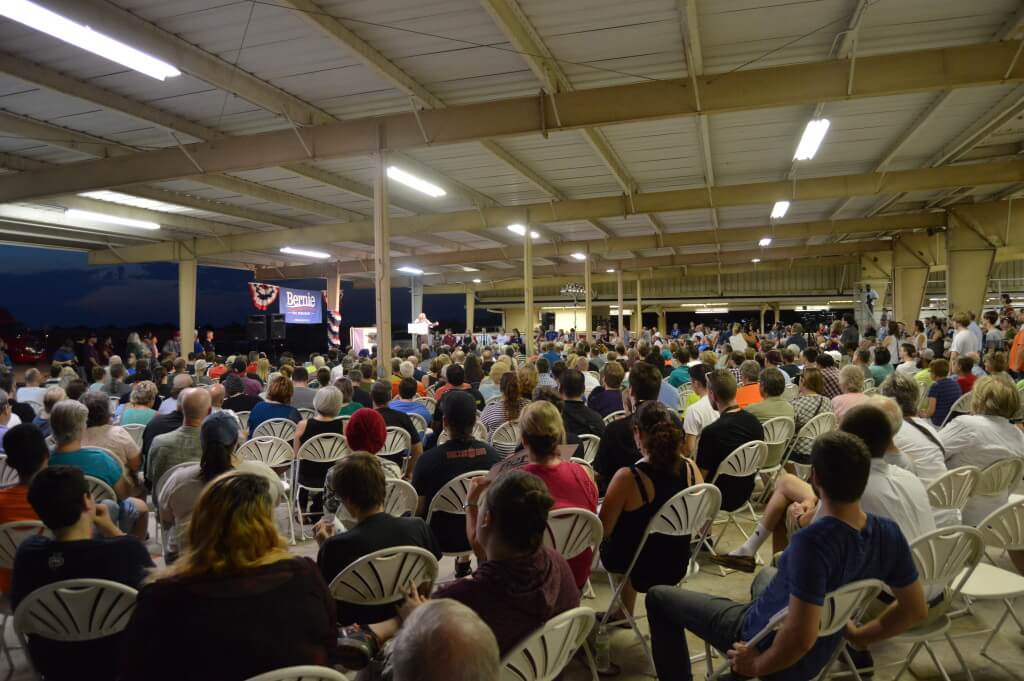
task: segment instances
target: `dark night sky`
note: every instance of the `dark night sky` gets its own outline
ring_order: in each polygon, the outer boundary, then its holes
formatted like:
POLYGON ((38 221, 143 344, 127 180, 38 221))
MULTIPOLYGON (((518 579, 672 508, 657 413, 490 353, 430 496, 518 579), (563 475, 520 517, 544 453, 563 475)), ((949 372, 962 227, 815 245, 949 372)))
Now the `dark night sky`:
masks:
MULTIPOLYGON (((36 329, 57 326, 110 326, 133 327, 148 324, 177 324, 177 266, 172 263, 158 263, 89 267, 85 253, 0 245, 0 307, 5 308, 21 323, 36 329)), ((244 322, 247 315, 254 313, 246 284, 253 279, 248 271, 200 266, 198 277, 197 321, 199 325, 219 327, 244 322)), ((373 325, 373 290, 367 289, 355 290, 346 282, 342 306, 343 325, 373 325)), ((429 295, 424 297, 424 310, 431 319, 455 323, 464 319, 464 298, 460 295, 429 295)), ((410 297, 408 289, 392 289, 393 324, 404 330, 410 314, 410 297)), ((312 279, 287 282, 294 288, 323 289, 323 280, 312 279)))

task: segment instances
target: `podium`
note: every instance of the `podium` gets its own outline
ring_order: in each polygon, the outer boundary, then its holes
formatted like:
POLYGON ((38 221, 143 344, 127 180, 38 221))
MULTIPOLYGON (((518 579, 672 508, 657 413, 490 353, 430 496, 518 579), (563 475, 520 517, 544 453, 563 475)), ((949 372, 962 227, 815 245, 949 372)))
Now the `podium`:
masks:
POLYGON ((425 323, 409 323, 407 326, 408 333, 413 336, 429 335, 429 324, 425 323))

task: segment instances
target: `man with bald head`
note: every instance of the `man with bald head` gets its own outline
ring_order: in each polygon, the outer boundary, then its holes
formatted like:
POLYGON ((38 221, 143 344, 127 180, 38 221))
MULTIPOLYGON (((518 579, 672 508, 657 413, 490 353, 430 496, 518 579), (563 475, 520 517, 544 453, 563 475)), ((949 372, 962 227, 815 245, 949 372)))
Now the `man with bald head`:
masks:
POLYGON ((391 659, 394 681, 497 681, 502 676, 497 642, 491 629, 473 610, 457 601, 449 599, 436 599, 419 606, 407 617, 396 638, 391 659))
POLYGON ((182 425, 174 431, 157 436, 152 443, 145 469, 147 483, 152 490, 166 471, 177 464, 189 462, 197 462, 201 459, 200 427, 203 421, 211 412, 211 394, 203 388, 188 388, 181 392, 178 399, 179 409, 182 415, 182 425))

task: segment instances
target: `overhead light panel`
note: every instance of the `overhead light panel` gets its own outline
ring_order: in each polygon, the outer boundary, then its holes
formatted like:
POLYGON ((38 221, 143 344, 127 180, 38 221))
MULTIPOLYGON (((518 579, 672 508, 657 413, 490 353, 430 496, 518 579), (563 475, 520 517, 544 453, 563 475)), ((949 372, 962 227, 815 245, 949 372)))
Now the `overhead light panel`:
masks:
POLYGON ((607 270, 606 268, 606 273, 614 273, 616 270, 613 268, 608 268, 607 270))
POLYGON ((108 190, 99 190, 77 194, 82 197, 150 210, 175 213, 190 212, 194 209, 178 205, 108 190))
POLYGON ((759 240, 758 245, 761 247, 765 247, 769 246, 772 242, 772 238, 770 237, 766 237, 759 240))
POLYGON ((415 267, 407 266, 397 268, 397 271, 402 272, 408 274, 417 275, 421 275, 425 272, 423 270, 415 267))
POLYGON ((118 225, 148 230, 160 230, 160 224, 153 222, 126 218, 88 211, 76 209, 69 209, 65 211, 65 216, 70 219, 77 219, 118 225))
POLYGON ((696 309, 694 312, 697 314, 727 314, 730 309, 722 307, 720 308, 706 308, 696 309))
POLYGON ((321 259, 326 259, 330 257, 330 254, 325 252, 301 249, 289 247, 284 247, 280 249, 281 253, 321 259))
MULTIPOLYGON (((507 226, 508 230, 518 235, 523 236, 526 234, 526 227, 521 224, 515 223, 507 226)), ((537 239, 540 235, 536 231, 530 230, 530 237, 533 239, 537 239)))
POLYGON ((27 0, 3 0, 0 4, 0 15, 66 42, 161 81, 167 78, 179 76, 181 72, 175 67, 112 38, 27 0))
POLYGON ((480 284, 482 280, 479 278, 475 278, 471 281, 476 284, 480 284))
POLYGON ((398 182, 418 191, 434 198, 444 197, 446 194, 445 190, 440 187, 413 175, 395 166, 388 166, 387 171, 388 177, 398 182))
POLYGON ((755 264, 762 262, 761 261, 761 259, 759 258, 754 258, 750 261, 755 264))
POLYGON ((819 148, 830 126, 830 121, 827 119, 815 119, 808 122, 803 133, 794 156, 794 160, 801 161, 813 159, 819 148))
POLYGON ((463 265, 462 267, 462 271, 467 273, 472 272, 476 272, 480 270, 477 268, 472 267, 463 265))
POLYGON ((571 254, 571 255, 575 260, 582 261, 586 260, 587 258, 586 254, 585 254, 581 252, 576 252, 571 254))
POLYGON ((790 201, 777 201, 774 205, 770 214, 770 218, 774 220, 784 218, 788 211, 790 206, 790 201))

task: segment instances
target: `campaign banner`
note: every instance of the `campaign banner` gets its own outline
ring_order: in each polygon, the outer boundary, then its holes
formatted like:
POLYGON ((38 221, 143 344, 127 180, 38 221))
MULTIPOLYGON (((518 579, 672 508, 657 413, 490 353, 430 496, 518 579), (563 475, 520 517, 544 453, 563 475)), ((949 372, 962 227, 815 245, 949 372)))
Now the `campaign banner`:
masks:
POLYGON ((285 315, 285 322, 289 324, 319 324, 323 322, 322 303, 322 293, 318 291, 292 289, 281 287, 279 297, 279 312, 285 315))

